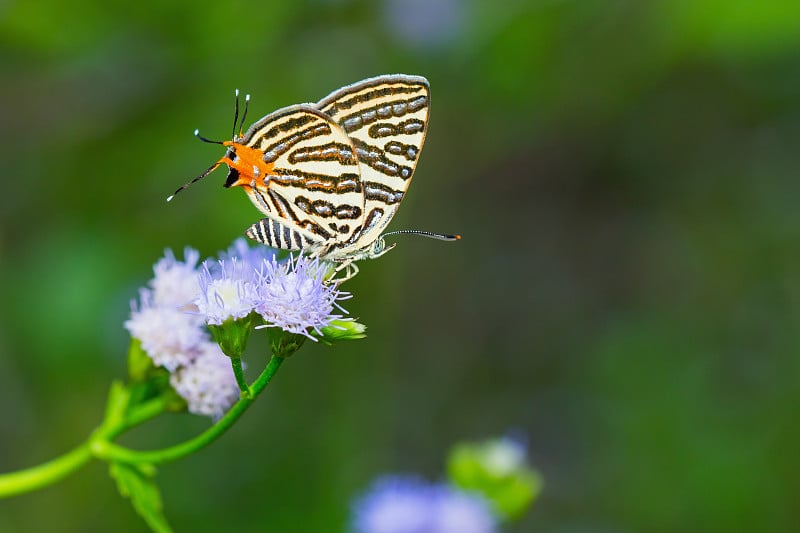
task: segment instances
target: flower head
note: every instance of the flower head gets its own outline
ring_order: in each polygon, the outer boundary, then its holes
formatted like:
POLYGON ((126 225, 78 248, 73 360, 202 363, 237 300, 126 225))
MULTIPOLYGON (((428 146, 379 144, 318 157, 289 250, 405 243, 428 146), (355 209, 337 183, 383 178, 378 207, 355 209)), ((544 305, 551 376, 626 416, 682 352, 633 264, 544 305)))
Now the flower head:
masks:
POLYGON ((199 312, 204 318, 207 324, 214 325, 220 325, 227 320, 243 318, 251 313, 256 303, 256 280, 255 271, 250 264, 233 257, 227 260, 219 260, 210 269, 208 262, 204 262, 202 271, 199 276, 199 296, 194 300, 199 312))
POLYGON ((222 353, 218 345, 211 342, 206 342, 200 348, 198 356, 189 364, 182 367, 170 375, 170 382, 179 395, 185 399, 188 405, 188 410, 193 413, 212 417, 215 421, 222 417, 233 404, 239 399, 240 391, 231 367, 230 359, 222 353))
POLYGON ((304 335, 316 341, 310 331, 321 333, 321 328, 328 326, 335 320, 343 319, 343 315, 335 313, 335 309, 343 310, 336 301, 349 298, 350 294, 336 289, 334 285, 324 282, 328 268, 317 259, 311 260, 302 255, 285 263, 279 263, 274 259, 264 262, 257 289, 257 303, 255 310, 268 322, 267 326, 277 326, 288 332, 304 335))
POLYGON ((353 529, 358 533, 493 533, 497 531, 497 523, 486 501, 479 496, 456 490, 446 485, 430 484, 413 477, 392 476, 379 479, 374 483, 370 491, 356 502, 354 509, 353 529))
POLYGON ((132 336, 140 341, 142 347, 157 366, 162 366, 171 372, 179 367, 189 364, 199 352, 201 345, 209 339, 208 333, 203 329, 197 317, 175 307, 155 305, 153 291, 141 289, 139 306, 133 301, 131 318, 124 324, 132 336))
POLYGON ((171 250, 167 249, 164 256, 154 266, 154 277, 149 283, 153 293, 153 303, 158 306, 182 307, 190 303, 196 296, 198 291, 197 282, 197 263, 199 259, 199 251, 187 246, 184 251, 184 262, 178 261, 171 250))

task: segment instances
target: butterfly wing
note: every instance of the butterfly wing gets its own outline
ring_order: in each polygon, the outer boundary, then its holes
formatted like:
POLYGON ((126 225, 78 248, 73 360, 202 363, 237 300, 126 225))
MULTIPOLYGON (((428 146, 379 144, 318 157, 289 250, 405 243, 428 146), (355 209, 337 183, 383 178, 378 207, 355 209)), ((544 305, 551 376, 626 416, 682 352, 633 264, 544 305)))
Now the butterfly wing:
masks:
POLYGON ((248 235, 262 242, 285 249, 305 249, 308 243, 330 246, 349 239, 362 220, 365 201, 355 149, 349 137, 339 125, 309 103, 284 108, 264 117, 248 129, 241 139, 241 144, 258 151, 265 165, 265 176, 244 188, 254 205, 278 225, 259 222, 249 229, 248 235), (282 240, 274 236, 288 236, 282 240), (297 234, 294 240, 288 237, 297 234))
POLYGON ((359 231, 338 245, 332 256, 343 258, 371 245, 390 222, 403 198, 412 178, 425 139, 429 114, 430 93, 428 81, 423 77, 397 74, 374 77, 339 89, 317 103, 316 107, 338 124, 350 139, 357 155, 359 171, 364 197, 364 208, 359 231))

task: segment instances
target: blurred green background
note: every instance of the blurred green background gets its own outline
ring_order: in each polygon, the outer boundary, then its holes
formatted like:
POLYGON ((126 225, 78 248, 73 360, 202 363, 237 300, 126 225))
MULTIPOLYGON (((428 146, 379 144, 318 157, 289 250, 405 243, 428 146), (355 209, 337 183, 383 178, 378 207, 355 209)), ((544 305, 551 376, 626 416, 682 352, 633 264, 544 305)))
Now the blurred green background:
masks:
MULTIPOLYGON (((800 327, 800 2, 711 0, 636 1, 324 0, 305 2, 12 1, 0 1, 0 159, 3 165, 0 289, 0 472, 33 465, 74 447, 100 421, 109 381, 123 376, 128 306, 165 247, 196 246, 205 257, 225 247, 259 216, 241 191, 222 190, 222 170, 166 205, 165 196, 219 158, 222 152, 191 137, 194 127, 213 139, 229 136, 234 87, 252 93, 251 120, 285 105, 319 99, 340 86, 377 74, 400 72, 427 76, 432 86, 432 114, 426 146, 411 190, 391 227, 463 233, 457 245, 409 238, 381 260, 362 264, 346 308, 370 327, 368 339, 334 348, 308 346, 284 365, 271 388, 226 437, 196 456, 159 469, 168 518, 179 531, 328 532, 344 528, 352 498, 383 472, 416 472, 433 479, 443 476, 445 453, 455 441, 519 432, 527 434, 531 458, 546 480, 543 496, 513 532, 788 531, 799 522, 800 327)), ((0 531, 146 531, 143 523, 117 494, 102 464, 96 463, 47 490, 0 502, 0 531)), ((205 418, 171 415, 124 438, 127 445, 149 447, 177 442, 207 427, 205 418)), ((263 357, 255 345, 250 368, 259 370, 263 357)))

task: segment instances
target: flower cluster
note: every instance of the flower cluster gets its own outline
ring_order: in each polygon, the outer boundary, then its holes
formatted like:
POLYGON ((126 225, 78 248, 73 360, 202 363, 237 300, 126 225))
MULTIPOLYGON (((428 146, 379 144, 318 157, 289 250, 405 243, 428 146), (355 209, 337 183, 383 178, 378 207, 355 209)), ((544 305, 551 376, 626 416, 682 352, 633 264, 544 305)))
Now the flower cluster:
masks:
POLYGON ((133 337, 140 340, 143 348, 149 355, 156 366, 161 366, 172 372, 192 362, 200 352, 203 343, 210 341, 209 335, 202 327, 202 319, 197 314, 190 314, 197 283, 195 273, 199 256, 197 251, 187 247, 184 253, 185 258, 183 262, 177 260, 170 249, 154 266, 155 277, 149 281, 147 288, 140 289, 139 304, 132 302, 132 317, 124 324, 133 337))
POLYGON ((351 327, 338 302, 351 296, 325 280, 331 268, 317 259, 311 260, 303 256, 280 263, 271 249, 263 247, 250 248, 244 239, 238 239, 227 251, 198 265, 199 252, 186 247, 183 261, 178 261, 169 249, 154 267, 155 276, 140 292, 139 302, 132 303, 132 316, 124 325, 156 365, 169 371, 171 385, 187 401, 189 412, 219 418, 239 398, 239 388, 227 356, 240 357, 254 318, 263 323, 259 327, 274 327, 315 340, 363 337, 363 327, 351 327))
POLYGON ((204 327, 205 318, 198 313, 194 302, 198 291, 197 264, 200 253, 190 248, 186 248, 183 261, 178 261, 169 249, 154 267, 155 277, 140 292, 139 304, 133 301, 131 318, 124 324, 133 338, 137 338, 155 366, 162 367, 169 371, 171 385, 186 401, 189 412, 218 419, 238 399, 239 391, 233 372, 227 359, 204 327))
POLYGON ((358 533, 493 533, 498 531, 497 519, 493 514, 489 503, 477 493, 465 492, 444 484, 431 484, 414 477, 398 476, 380 478, 375 482, 367 494, 358 499, 354 507, 353 529, 358 533))

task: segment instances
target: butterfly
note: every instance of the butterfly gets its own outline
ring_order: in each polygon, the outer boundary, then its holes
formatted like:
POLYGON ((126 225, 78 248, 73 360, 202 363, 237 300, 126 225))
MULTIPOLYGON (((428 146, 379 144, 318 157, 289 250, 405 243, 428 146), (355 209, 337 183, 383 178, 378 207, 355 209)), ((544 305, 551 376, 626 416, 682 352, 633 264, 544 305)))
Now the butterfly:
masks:
POLYGON ((271 247, 302 252, 341 264, 338 270, 359 260, 379 257, 394 247, 385 245, 385 236, 400 233, 412 233, 444 240, 457 240, 461 236, 409 230, 381 234, 393 217, 409 186, 426 136, 429 115, 430 95, 429 83, 424 77, 396 74, 369 78, 336 90, 318 102, 294 105, 280 109, 260 119, 242 134, 249 96, 236 134, 239 108, 237 91, 232 140, 223 142, 200 139, 227 147, 226 154, 202 174, 177 190, 175 194, 204 177, 223 164, 229 168, 224 187, 241 187, 265 218, 247 228, 246 236, 271 247))

